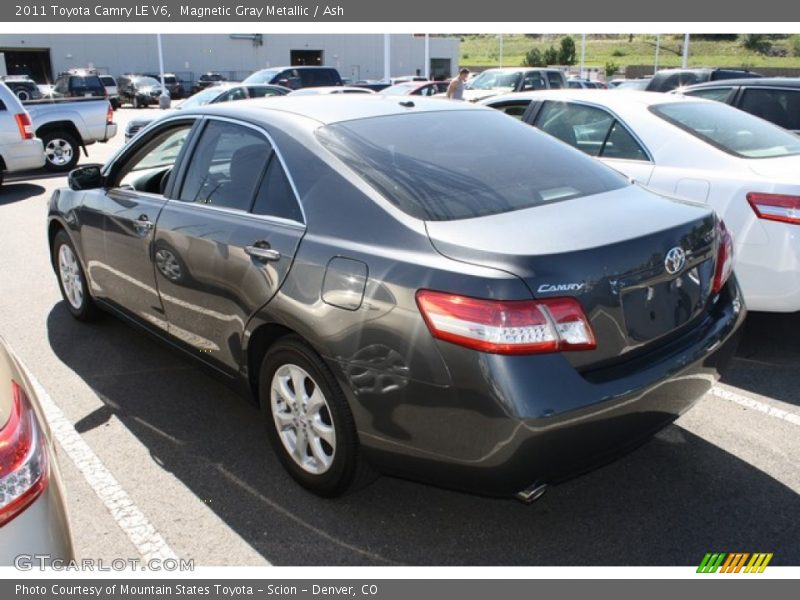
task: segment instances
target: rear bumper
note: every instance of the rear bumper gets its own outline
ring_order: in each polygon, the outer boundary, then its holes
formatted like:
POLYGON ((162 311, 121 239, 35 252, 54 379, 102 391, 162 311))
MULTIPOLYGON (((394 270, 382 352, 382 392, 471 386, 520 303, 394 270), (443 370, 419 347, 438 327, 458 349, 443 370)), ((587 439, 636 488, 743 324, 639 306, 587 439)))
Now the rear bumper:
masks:
POLYGON ((2 146, 2 156, 5 163, 7 172, 13 172, 32 169, 37 169, 43 167, 45 163, 45 158, 42 141, 37 138, 29 140, 22 140, 12 144, 2 146))
POLYGON ((768 235, 769 242, 765 244, 739 244, 736 249, 736 272, 749 310, 773 312, 793 312, 800 311, 800 238, 797 234, 797 226, 783 223, 760 221, 760 225, 768 235))
POLYGON ((454 357, 465 350, 451 345, 442 349, 453 379, 452 386, 440 387, 409 380, 395 385, 396 393, 376 396, 361 394, 352 399, 362 447, 368 459, 382 470, 444 486, 493 495, 511 496, 537 482, 554 482, 598 466, 635 447, 686 411, 714 385, 736 349, 739 329, 746 313, 737 284, 732 278, 711 316, 701 325, 660 351, 654 361, 618 366, 611 372, 579 375, 563 356, 513 357, 473 353, 479 359, 469 367, 454 357))

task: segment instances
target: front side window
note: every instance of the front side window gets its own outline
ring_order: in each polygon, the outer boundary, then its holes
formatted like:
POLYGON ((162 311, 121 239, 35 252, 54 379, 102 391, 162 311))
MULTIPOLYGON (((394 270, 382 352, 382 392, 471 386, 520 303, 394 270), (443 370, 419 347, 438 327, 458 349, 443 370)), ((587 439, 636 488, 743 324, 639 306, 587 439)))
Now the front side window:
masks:
POLYGON ((248 94, 250 98, 260 98, 270 96, 277 96, 282 95, 280 91, 272 88, 264 87, 252 86, 254 87, 248 87, 248 94))
POLYGON ((563 79, 560 73, 549 71, 548 70, 547 75, 550 89, 560 89, 564 87, 563 79))
POLYGON ((192 127, 192 123, 184 123, 176 126, 171 126, 142 141, 132 152, 122 165, 118 168, 114 186, 144 192, 158 194, 162 193, 176 161, 192 127))
POLYGON ((226 102, 242 100, 249 98, 245 89, 246 88, 239 87, 229 90, 214 102, 226 102))
POLYGON ((629 185, 625 178, 602 164, 553 140, 530 127, 495 111, 482 110, 468 111, 457 110, 411 113, 347 121, 322 127, 315 132, 323 146, 394 205, 414 217, 426 220, 455 220, 507 212, 579 197, 602 193, 629 185))
POLYGON ((205 128, 192 155, 189 168, 179 195, 179 200, 247 211, 251 208, 255 193, 271 153, 271 147, 265 137, 253 129, 228 122, 211 120, 205 128))
POLYGON ((494 108, 508 115, 521 120, 528 107, 530 104, 530 100, 519 100, 517 101, 508 101, 490 105, 494 108))
POLYGON ((729 154, 745 158, 772 158, 800 154, 800 138, 786 130, 745 112, 720 103, 690 102, 678 102, 652 105, 649 109, 652 113, 679 128, 729 154))
POLYGON ((465 87, 474 90, 497 90, 516 91, 522 78, 521 72, 509 72, 496 69, 489 69, 468 82, 465 87))
POLYGON ((535 72, 527 72, 525 75, 522 86, 521 91, 545 89, 546 85, 542 73, 534 71, 535 72))

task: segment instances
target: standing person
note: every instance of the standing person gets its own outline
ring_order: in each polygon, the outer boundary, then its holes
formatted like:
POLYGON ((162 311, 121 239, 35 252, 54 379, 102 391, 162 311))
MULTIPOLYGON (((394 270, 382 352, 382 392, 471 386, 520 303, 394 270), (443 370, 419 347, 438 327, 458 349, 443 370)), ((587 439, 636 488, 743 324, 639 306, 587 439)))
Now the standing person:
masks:
POLYGON ((462 68, 459 73, 459 75, 450 82, 446 93, 447 99, 463 100, 463 97, 465 86, 464 84, 468 77, 470 72, 467 68, 462 68))

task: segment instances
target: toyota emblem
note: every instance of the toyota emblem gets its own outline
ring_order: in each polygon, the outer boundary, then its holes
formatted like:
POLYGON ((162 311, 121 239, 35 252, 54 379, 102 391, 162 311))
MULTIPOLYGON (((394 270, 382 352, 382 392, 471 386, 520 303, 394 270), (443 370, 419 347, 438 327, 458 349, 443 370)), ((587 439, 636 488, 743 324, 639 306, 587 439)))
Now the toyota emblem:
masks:
POLYGON ((686 261, 686 255, 684 250, 680 247, 674 247, 668 251, 665 258, 664 265, 668 274, 675 274, 681 271, 685 265, 686 261))

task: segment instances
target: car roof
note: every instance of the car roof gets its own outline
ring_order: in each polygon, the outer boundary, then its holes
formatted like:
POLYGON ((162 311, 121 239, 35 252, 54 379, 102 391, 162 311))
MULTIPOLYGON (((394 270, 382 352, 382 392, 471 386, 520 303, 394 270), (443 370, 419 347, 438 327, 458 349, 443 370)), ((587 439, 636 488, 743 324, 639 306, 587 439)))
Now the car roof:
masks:
POLYGON ((199 113, 213 115, 236 117, 257 122, 263 119, 265 111, 272 111, 302 116, 326 125, 346 121, 395 115, 412 112, 417 113, 443 111, 493 110, 466 102, 451 101, 443 99, 421 97, 410 100, 405 97, 385 96, 378 94, 356 94, 350 95, 340 94, 324 95, 306 96, 282 96, 271 98, 267 101, 260 99, 210 105, 191 109, 184 114, 199 113))
POLYGON ((770 87, 785 87, 800 88, 800 77, 770 77, 768 78, 752 78, 726 79, 709 82, 700 83, 685 87, 686 91, 700 88, 710 88, 724 86, 770 87))
POLYGON ((556 68, 542 67, 530 67, 521 66, 517 67, 493 67, 486 69, 477 75, 479 75, 484 72, 489 71, 518 72, 516 71, 527 71, 531 70, 536 71, 556 71, 561 72, 561 70, 556 68))
POLYGON ((613 110, 623 109, 627 106, 636 105, 647 107, 658 104, 681 102, 712 102, 704 99, 637 90, 615 90, 611 93, 602 89, 557 89, 555 90, 541 90, 526 92, 518 92, 495 96, 479 102, 479 104, 487 104, 502 101, 518 99, 576 101, 605 106, 613 110))

